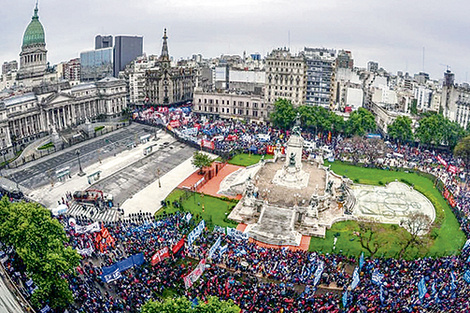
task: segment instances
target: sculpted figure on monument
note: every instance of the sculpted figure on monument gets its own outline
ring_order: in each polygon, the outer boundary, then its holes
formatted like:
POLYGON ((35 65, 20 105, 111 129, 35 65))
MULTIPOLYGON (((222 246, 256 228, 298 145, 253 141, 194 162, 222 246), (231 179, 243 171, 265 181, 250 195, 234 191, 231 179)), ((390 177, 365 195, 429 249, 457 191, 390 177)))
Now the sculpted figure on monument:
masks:
POLYGON ((296 154, 295 153, 291 153, 290 157, 290 161, 289 166, 294 167, 296 164, 295 158, 296 154))

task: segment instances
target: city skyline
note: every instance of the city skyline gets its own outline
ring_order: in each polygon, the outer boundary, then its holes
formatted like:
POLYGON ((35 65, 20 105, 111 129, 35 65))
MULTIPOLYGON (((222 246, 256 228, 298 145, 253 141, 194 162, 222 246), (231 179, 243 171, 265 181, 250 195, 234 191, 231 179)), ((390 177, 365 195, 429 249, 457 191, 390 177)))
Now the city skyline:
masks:
MULTIPOLYGON (((363 1, 359 3, 340 0, 328 2, 312 1, 298 1, 293 5, 285 0, 249 2, 245 0, 220 2, 213 0, 205 0, 199 3, 183 0, 169 2, 141 0, 131 2, 104 0, 94 1, 86 0, 76 3, 51 0, 39 2, 39 18, 45 29, 48 54, 48 60, 53 64, 79 57, 80 52, 93 49, 95 35, 138 35, 144 37, 144 52, 148 55, 160 53, 163 28, 168 29, 170 55, 175 59, 187 58, 194 54, 202 54, 204 58, 216 57, 225 54, 260 53, 264 58, 273 48, 288 47, 295 53, 306 47, 320 47, 350 50, 357 67, 366 67, 368 61, 374 61, 389 72, 403 71, 412 74, 422 71, 424 54, 424 70, 434 79, 441 79, 448 65, 455 74, 458 82, 468 81, 469 67, 466 56, 470 54, 470 44, 462 43, 461 37, 469 23, 464 16, 468 5, 454 1, 443 3, 436 1, 417 1, 410 3, 403 1, 363 1)), ((19 60, 22 36, 32 16, 35 0, 16 2, 8 1, 8 10, 2 10, 0 17, 2 21, 2 44, 0 48, 0 61, 19 60)))

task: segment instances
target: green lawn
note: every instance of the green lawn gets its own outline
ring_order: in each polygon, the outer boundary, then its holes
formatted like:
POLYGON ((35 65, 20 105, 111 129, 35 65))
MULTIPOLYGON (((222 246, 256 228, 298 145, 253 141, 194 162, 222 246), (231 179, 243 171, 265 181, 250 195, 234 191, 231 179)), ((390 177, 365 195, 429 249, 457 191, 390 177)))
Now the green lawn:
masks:
POLYGON ((51 142, 49 142, 37 148, 39 150, 44 150, 52 148, 54 148, 54 144, 51 142))
POLYGON ((106 127, 102 125, 102 126, 95 127, 94 130, 96 132, 97 132, 102 130, 106 127))
MULTIPOLYGON (((208 226, 212 220, 212 224, 222 226, 236 227, 238 223, 229 221, 226 217, 229 213, 236 203, 231 201, 206 195, 202 196, 201 194, 179 189, 175 189, 170 193, 166 199, 171 203, 182 198, 182 209, 187 212, 191 212, 195 217, 198 216, 203 218, 208 226), (202 212, 202 206, 204 203, 204 212, 202 212)), ((170 205, 170 206, 164 209, 163 208, 157 212, 157 217, 164 212, 171 213, 181 210, 170 205)))
MULTIPOLYGON (((436 211, 436 227, 431 231, 437 236, 429 250, 426 254, 428 256, 440 256, 458 254, 466 239, 464 233, 460 230, 460 226, 447 203, 434 186, 432 181, 428 178, 414 173, 410 173, 358 167, 338 162, 333 163, 327 163, 335 173, 346 176, 358 183, 365 184, 380 185, 397 180, 410 184, 414 184, 414 188, 428 197, 435 207, 436 211)), ((350 221, 333 224, 331 229, 327 231, 326 238, 312 238, 310 246, 310 250, 315 251, 332 252, 334 234, 338 236, 336 247, 336 252, 342 251, 345 254, 358 256, 362 250, 356 236, 352 234, 359 229, 356 222, 350 221)), ((392 243, 390 246, 380 249, 376 256, 396 257, 400 249, 396 244, 392 243)), ((394 240, 393 233, 397 226, 389 225, 385 225, 385 229, 389 232, 394 240)), ((418 252, 411 249, 406 257, 410 258, 418 256, 418 252)))
MULTIPOLYGON (((230 164, 241 166, 249 166, 258 163, 262 156, 263 155, 251 154, 243 154, 245 153, 236 155, 230 160, 227 162, 230 164)), ((273 159, 274 155, 265 155, 264 158, 267 159, 273 159)))

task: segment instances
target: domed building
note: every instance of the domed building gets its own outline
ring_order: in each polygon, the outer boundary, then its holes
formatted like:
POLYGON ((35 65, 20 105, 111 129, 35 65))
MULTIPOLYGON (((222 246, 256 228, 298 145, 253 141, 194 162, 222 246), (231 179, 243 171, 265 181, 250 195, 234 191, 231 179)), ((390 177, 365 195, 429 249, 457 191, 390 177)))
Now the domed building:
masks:
POLYGON ((22 50, 20 54, 20 66, 17 78, 19 80, 25 80, 25 85, 36 84, 42 81, 46 71, 47 65, 47 53, 45 39, 45 33, 44 28, 39 20, 37 3, 31 21, 25 31, 23 37, 22 50))

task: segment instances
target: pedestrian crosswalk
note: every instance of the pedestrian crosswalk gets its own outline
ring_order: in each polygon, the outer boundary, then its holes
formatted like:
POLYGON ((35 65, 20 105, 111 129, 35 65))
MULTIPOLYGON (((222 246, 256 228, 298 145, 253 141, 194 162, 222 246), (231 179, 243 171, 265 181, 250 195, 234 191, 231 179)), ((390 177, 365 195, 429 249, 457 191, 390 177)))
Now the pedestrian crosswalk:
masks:
POLYGON ((119 221, 121 215, 116 209, 112 208, 108 208, 101 210, 97 208, 91 204, 87 204, 79 203, 72 201, 66 214, 73 217, 78 217, 85 218, 90 220, 103 222, 107 223, 112 222, 119 221))

